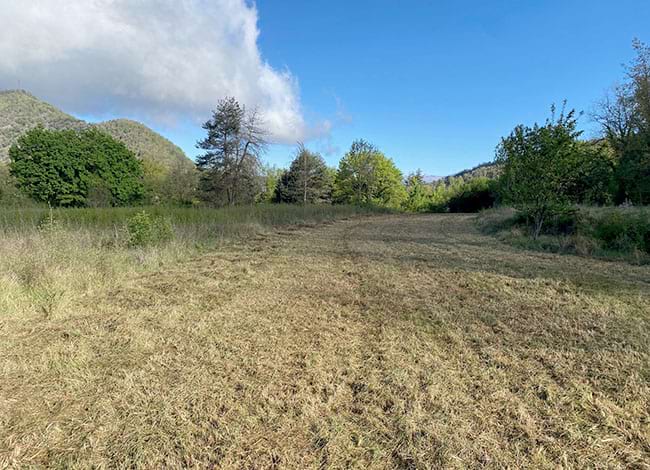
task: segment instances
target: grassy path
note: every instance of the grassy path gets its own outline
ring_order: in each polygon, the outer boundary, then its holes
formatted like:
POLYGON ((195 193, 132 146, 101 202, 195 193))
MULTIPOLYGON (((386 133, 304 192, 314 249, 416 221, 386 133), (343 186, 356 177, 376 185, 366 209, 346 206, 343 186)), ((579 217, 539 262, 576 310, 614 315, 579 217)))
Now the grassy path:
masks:
POLYGON ((97 298, 82 299, 72 310, 49 320, 0 319, 0 466, 49 466, 277 468, 583 467, 650 467, 650 268, 565 256, 517 251, 479 234, 468 216, 427 215, 374 217, 279 232, 236 245, 154 275, 137 278, 97 298))

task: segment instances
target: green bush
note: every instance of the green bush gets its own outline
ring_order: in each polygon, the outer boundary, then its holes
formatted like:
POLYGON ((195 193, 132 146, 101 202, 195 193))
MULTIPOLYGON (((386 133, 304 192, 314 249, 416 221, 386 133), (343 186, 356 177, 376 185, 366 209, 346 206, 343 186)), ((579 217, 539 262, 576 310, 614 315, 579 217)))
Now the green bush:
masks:
POLYGON ((482 178, 476 178, 462 185, 456 193, 450 199, 447 204, 449 212, 456 213, 476 213, 494 206, 497 198, 495 181, 482 178))
POLYGON ((593 226, 593 236, 602 242, 604 248, 616 251, 631 251, 636 248, 636 249, 650 253, 650 217, 648 213, 643 211, 633 212, 629 212, 625 210, 610 210, 595 219, 593 226))
POLYGON ((496 181, 485 178, 476 178, 466 182, 460 181, 453 181, 448 185, 440 185, 436 187, 430 197, 431 201, 428 210, 429 212, 440 213, 450 212, 455 213, 476 213, 494 206, 497 198, 496 181))
POLYGON ((171 240, 173 236, 171 221, 167 218, 160 216, 153 216, 145 211, 141 211, 130 218, 127 222, 128 244, 132 247, 139 247, 157 244, 171 240))

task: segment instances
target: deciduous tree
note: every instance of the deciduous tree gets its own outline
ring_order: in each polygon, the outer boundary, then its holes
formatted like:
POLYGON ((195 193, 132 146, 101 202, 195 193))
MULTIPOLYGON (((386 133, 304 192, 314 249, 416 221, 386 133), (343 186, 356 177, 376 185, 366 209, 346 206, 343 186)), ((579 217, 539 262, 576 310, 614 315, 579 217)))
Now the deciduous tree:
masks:
POLYGON ((393 162, 371 144, 363 140, 358 140, 353 143, 350 149, 340 162, 335 181, 335 189, 334 196, 336 201, 345 203, 362 204, 376 204, 391 207, 399 208, 407 197, 402 175, 393 162))

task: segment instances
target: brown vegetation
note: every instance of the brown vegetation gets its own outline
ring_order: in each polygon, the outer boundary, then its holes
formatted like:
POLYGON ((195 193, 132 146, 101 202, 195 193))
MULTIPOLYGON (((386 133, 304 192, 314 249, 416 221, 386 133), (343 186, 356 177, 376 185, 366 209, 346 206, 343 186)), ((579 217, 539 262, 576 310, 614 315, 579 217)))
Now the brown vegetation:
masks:
POLYGON ((16 309, 0 316, 0 466, 144 467, 295 468, 570 467, 646 468, 650 457, 650 268, 567 256, 520 251, 478 233, 471 216, 450 215, 372 217, 262 234, 247 241, 230 241, 208 255, 171 265, 155 273, 135 274, 71 300, 49 316, 37 311, 16 309))

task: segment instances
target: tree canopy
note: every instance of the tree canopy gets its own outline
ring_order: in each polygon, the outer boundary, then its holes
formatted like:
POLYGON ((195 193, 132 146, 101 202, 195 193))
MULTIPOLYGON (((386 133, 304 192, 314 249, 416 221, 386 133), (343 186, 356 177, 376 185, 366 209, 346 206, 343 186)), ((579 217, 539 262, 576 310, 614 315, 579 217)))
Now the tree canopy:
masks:
POLYGON ((309 204, 331 202, 333 180, 323 158, 318 154, 307 149, 303 144, 299 144, 296 154, 288 170, 284 172, 278 181, 276 189, 276 201, 280 202, 309 204))
POLYGON ((16 182, 18 188, 35 200, 45 202, 53 206, 83 206, 89 204, 89 196, 99 189, 106 194, 106 203, 114 206, 133 204, 141 200, 143 196, 142 169, 140 162, 124 145, 106 134, 94 129, 79 131, 53 131, 37 127, 23 136, 10 149, 10 171, 16 182))
POLYGON ((556 211, 565 207, 570 201, 568 192, 569 180, 581 132, 577 130, 575 111, 563 112, 556 119, 554 106, 552 116, 544 125, 535 124, 531 127, 519 124, 509 136, 503 139, 497 150, 496 160, 502 167, 501 185, 505 201, 527 212, 534 219, 534 237, 538 236, 547 217, 556 211))
POLYGON ((400 207, 407 197, 407 193, 402 180, 402 174, 392 161, 371 144, 363 140, 357 140, 352 145, 350 149, 340 162, 335 181, 334 197, 336 201, 343 203, 364 204, 376 204, 395 208, 400 207))

